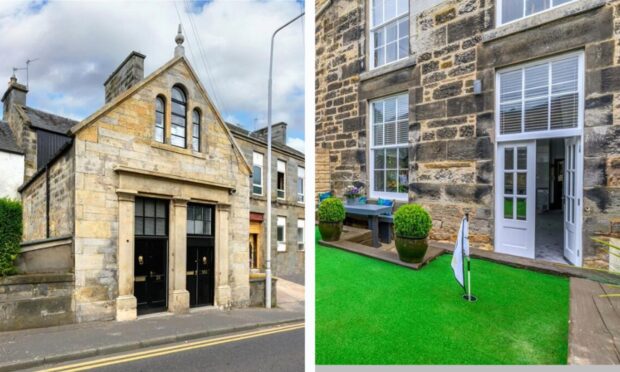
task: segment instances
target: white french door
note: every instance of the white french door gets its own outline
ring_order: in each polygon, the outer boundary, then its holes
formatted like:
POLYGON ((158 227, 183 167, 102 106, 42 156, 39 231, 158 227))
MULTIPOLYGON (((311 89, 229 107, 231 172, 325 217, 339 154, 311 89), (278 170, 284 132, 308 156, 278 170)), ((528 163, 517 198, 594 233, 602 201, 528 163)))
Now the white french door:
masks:
POLYGON ((520 142, 499 143, 497 160, 495 213, 496 217, 496 252, 531 258, 535 258, 535 216, 536 184, 536 141, 524 141, 520 142))
POLYGON ((564 256, 571 264, 581 266, 581 211, 583 168, 583 163, 581 153, 581 142, 579 137, 565 138, 564 183, 563 199, 564 219, 564 256))

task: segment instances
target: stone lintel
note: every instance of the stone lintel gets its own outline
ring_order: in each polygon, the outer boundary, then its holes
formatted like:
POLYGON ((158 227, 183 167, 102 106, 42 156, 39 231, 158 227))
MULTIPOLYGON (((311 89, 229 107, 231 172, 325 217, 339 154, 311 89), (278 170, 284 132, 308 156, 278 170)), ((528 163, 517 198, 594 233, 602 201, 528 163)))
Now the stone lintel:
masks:
POLYGON ((217 210, 220 211, 225 211, 229 212, 231 210, 231 206, 230 204, 220 203, 221 204, 217 204, 217 210))
POLYGON ((124 166, 116 166, 113 170, 117 173, 122 173, 155 178, 163 179, 180 183, 194 184, 211 187, 224 189, 229 190, 235 190, 235 185, 226 184, 217 182, 197 179, 159 172, 135 168, 124 166))
POLYGON ((427 169, 439 169, 456 168, 460 168, 473 167, 475 163, 475 162, 452 161, 449 161, 445 162, 440 162, 420 164, 423 167, 427 169))
POLYGON ((172 199, 175 207, 187 207, 187 205, 190 200, 190 198, 179 196, 174 196, 172 199))
POLYGON ((116 191, 118 198, 119 201, 124 201, 133 202, 135 201, 135 197, 138 193, 138 191, 137 190, 117 189, 116 191))

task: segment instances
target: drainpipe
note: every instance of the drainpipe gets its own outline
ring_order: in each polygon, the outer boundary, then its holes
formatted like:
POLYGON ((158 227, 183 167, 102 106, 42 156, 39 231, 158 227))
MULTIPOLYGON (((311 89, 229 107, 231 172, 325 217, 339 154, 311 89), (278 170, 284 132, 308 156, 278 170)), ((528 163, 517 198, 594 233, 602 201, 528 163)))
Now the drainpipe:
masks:
POLYGON ((50 238, 50 220, 49 216, 50 210, 50 186, 49 165, 45 165, 46 191, 46 238, 50 238))
POLYGON ((272 169, 272 129, 271 125, 272 117, 272 88, 273 54, 274 40, 277 33, 295 21, 303 16, 306 12, 303 12, 279 28, 275 30, 271 37, 270 58, 268 88, 268 106, 267 125, 268 129, 267 134, 267 141, 268 145, 267 150, 267 214, 266 258, 266 275, 265 308, 272 308, 271 298, 272 286, 271 261, 271 225, 272 219, 271 215, 272 203, 271 181, 272 169))

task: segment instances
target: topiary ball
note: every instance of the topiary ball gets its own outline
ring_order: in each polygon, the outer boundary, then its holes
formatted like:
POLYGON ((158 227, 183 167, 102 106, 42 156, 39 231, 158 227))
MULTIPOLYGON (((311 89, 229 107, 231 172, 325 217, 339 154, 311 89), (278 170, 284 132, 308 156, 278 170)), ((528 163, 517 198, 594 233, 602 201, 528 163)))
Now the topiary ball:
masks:
POLYGON ((409 204, 400 207, 394 214, 394 228, 395 234, 402 237, 418 239, 422 239, 427 237, 432 227, 432 220, 428 212, 422 207, 416 204, 409 204))
POLYGON ((341 200, 337 198, 328 198, 321 202, 319 206, 318 212, 319 222, 342 222, 345 218, 345 209, 343 204, 341 200))

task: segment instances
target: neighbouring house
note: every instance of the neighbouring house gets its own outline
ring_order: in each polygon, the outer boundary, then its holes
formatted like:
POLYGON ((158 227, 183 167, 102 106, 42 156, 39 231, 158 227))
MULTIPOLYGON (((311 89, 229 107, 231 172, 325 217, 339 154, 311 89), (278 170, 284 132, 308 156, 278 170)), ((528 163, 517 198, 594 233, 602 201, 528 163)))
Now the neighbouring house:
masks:
POLYGON ((582 266, 609 267, 609 254, 595 247, 590 237, 611 235, 620 231, 620 1, 594 0, 519 1, 515 0, 317 0, 316 5, 316 191, 334 190, 337 196, 354 180, 366 183, 370 200, 384 197, 401 203, 418 202, 428 209, 434 220, 431 239, 454 242, 463 214, 470 212, 470 242, 476 247, 514 255, 582 266))
MULTIPOLYGON (((134 319, 139 314, 164 311, 183 313, 196 306, 243 307, 250 305, 250 271, 248 245, 250 221, 250 192, 252 169, 184 54, 183 37, 179 29, 173 58, 148 76, 144 77, 144 55, 132 51, 105 83, 105 105, 83 120, 75 121, 30 108, 26 102, 27 89, 12 78, 4 98, 4 118, 14 135, 17 151, 25 155, 25 168, 19 189, 22 198, 24 226, 22 252, 18 260, 20 271, 28 273, 65 273, 62 288, 47 292, 35 290, 37 297, 63 292, 62 301, 34 311, 42 318, 54 316, 55 312, 64 314, 61 319, 37 322, 37 326, 69 322, 134 319)), ((38 280, 57 280, 50 276, 40 276, 38 280)))
POLYGON ((0 198, 6 197, 13 199, 19 199, 20 195, 17 191, 18 187, 23 183, 24 163, 24 155, 17 143, 11 129, 5 121, 0 120, 0 172, 3 176, 3 180, 0 184, 0 198))
MULTIPOLYGON (((287 135, 287 123, 272 124, 272 209, 271 266, 273 275, 303 283, 305 258, 304 241, 305 219, 304 215, 305 187, 305 171, 304 154, 286 145, 287 135)), ((267 135, 267 127, 254 131, 249 131, 228 122, 229 128, 248 161, 252 161, 253 174, 250 201, 249 259, 251 272, 263 273, 265 268, 266 222, 266 209, 267 135)))

